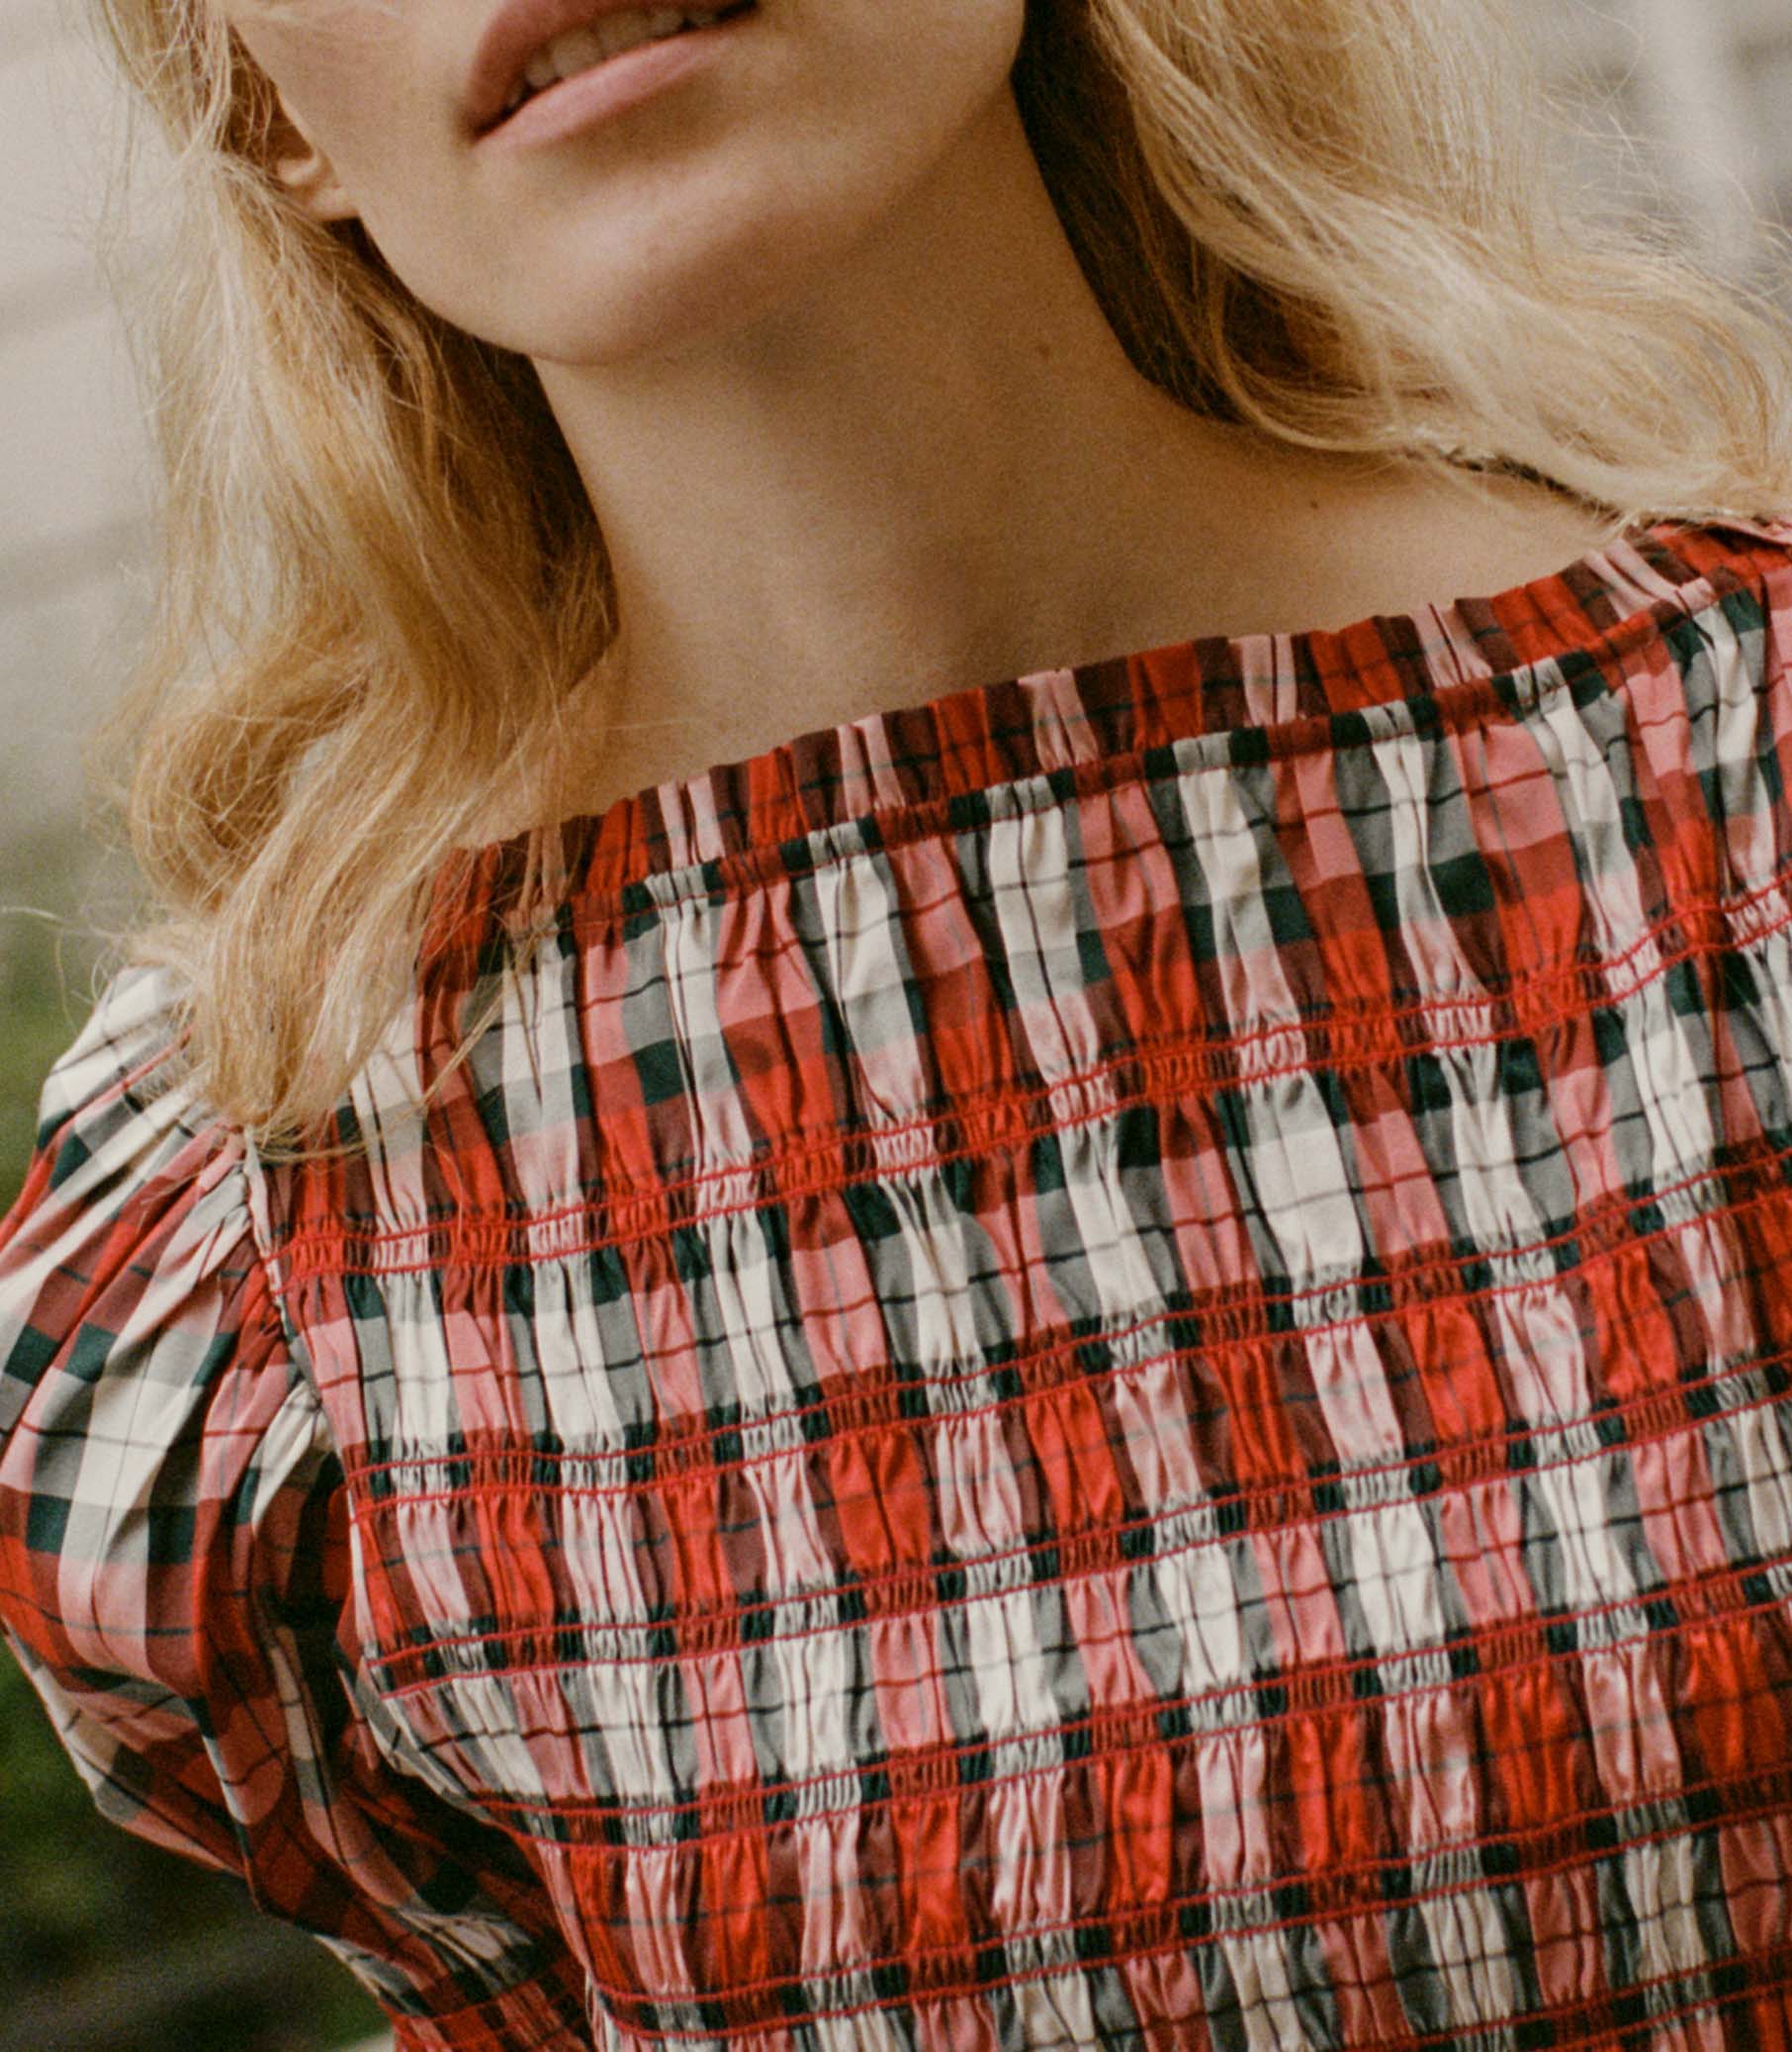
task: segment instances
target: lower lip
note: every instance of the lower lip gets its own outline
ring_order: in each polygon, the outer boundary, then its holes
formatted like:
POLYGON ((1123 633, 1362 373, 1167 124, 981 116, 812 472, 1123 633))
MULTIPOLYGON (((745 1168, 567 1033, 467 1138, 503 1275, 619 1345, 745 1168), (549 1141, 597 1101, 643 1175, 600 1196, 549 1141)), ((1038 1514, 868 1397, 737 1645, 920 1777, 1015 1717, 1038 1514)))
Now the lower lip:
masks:
POLYGON ((639 104, 703 65, 722 42, 757 16, 757 7, 728 18, 637 46, 532 96, 512 116, 482 137, 478 146, 489 149, 526 148, 572 135, 639 104))

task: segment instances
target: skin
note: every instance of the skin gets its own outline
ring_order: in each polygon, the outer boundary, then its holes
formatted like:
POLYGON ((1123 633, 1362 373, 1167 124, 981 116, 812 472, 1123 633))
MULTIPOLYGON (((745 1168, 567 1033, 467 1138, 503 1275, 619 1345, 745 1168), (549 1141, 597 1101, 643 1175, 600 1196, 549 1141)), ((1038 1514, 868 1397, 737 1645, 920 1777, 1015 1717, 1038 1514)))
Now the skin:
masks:
POLYGON ((284 121, 274 166, 300 206, 323 221, 357 215, 397 275, 448 321, 533 359, 614 553, 628 679, 615 721, 574 776, 566 804, 579 810, 820 727, 970 685, 1193 638, 1331 627, 1508 587, 1561 569, 1598 538, 1596 513, 1568 497, 1514 482, 1495 508, 1477 506, 1405 466, 1315 454, 1194 417, 1132 370, 1076 263, 1028 145, 1008 79, 1025 24, 1021 0, 769 0, 696 74, 608 122, 531 151, 477 148, 460 110, 465 75, 494 0, 221 0, 246 48, 278 87, 284 121))

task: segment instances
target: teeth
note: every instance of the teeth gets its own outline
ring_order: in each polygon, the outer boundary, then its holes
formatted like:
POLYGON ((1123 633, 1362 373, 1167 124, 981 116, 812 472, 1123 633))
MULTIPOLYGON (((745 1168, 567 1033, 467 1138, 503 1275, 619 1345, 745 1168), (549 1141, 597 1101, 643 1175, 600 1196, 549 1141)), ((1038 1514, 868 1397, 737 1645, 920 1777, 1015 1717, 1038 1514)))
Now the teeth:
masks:
POLYGON ((534 53, 505 107, 506 115, 535 93, 649 41, 664 39, 687 27, 709 25, 722 10, 695 12, 667 6, 608 14, 595 24, 565 32, 534 53))
POLYGON ((594 28, 568 31, 548 45, 544 56, 545 66, 558 78, 564 78, 590 67, 612 52, 594 28))

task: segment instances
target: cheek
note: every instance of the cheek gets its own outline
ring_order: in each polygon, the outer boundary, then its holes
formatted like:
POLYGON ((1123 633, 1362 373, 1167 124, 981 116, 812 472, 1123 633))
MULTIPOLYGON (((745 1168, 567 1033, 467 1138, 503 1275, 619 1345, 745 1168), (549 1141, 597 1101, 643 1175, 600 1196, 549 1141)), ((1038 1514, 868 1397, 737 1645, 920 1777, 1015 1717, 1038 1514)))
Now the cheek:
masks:
POLYGON ((855 182, 903 188, 950 155, 954 146, 1007 93, 1024 24, 1024 0, 907 0, 899 7, 882 0, 844 0, 851 17, 850 31, 830 50, 824 92, 810 114, 821 132, 851 130, 857 139, 850 174, 855 182))
MULTIPOLYGON (((402 136, 414 141, 421 132, 420 65, 383 0, 338 0, 310 19, 251 6, 230 19, 254 62, 278 89, 285 109, 309 141, 323 153, 353 192, 389 177, 391 164, 403 161, 402 136)), ((439 124, 442 109, 430 109, 439 124)))
POLYGON ((1027 0, 907 0, 898 8, 885 0, 845 0, 842 23, 856 62, 885 70, 892 84, 922 82, 922 107, 931 91, 953 99, 981 97, 1006 80, 1020 49, 1027 14, 1027 0))

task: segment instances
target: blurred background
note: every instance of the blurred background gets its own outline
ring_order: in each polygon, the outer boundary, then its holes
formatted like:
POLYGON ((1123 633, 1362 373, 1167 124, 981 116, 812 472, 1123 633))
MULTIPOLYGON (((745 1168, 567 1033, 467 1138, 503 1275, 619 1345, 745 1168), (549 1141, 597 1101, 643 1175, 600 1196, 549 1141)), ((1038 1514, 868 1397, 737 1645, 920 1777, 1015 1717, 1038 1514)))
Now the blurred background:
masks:
MULTIPOLYGON (((117 125, 114 89, 73 0, 2 0, 0 17, 0 1211, 11 1203, 25 1171, 41 1079, 89 1007, 99 952, 82 928, 127 915, 132 879, 84 819, 80 743, 112 696, 146 601, 150 480, 141 409, 88 241, 117 125)), ((0 2052, 310 2052, 382 2041, 380 2012, 321 1946, 252 1914, 239 1887, 151 1849, 99 1820, 11 1657, 0 1651, 0 2052)), ((1761 245, 1748 227, 1751 213, 1792 228, 1792 0, 1514 0, 1558 87, 1564 175, 1588 183, 1605 209, 1633 207, 1632 162, 1659 162, 1709 263, 1769 280, 1792 301, 1792 245, 1761 245)))

